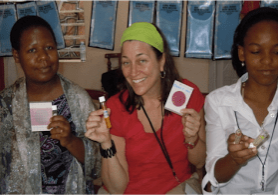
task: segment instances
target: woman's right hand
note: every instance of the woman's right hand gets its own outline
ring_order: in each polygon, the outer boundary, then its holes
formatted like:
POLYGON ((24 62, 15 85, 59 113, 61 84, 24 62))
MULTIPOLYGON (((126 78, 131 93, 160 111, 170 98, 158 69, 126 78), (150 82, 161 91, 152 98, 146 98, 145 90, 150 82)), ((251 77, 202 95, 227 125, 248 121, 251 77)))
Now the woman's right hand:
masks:
MULTIPOLYGON (((105 112, 101 109, 96 111, 91 112, 87 120, 86 125, 87 133, 86 131, 85 136, 92 140, 96 141, 100 143, 111 143, 111 137, 110 132, 106 125, 105 121, 103 117, 103 112, 105 112)), ((108 107, 108 112, 110 115, 110 110, 108 107)))
POLYGON ((255 140, 243 134, 242 134, 240 142, 237 145, 235 142, 235 133, 234 133, 230 135, 227 141, 229 154, 236 164, 241 165, 243 165, 247 163, 250 158, 254 157, 257 153, 257 149, 255 148, 248 148, 249 144, 255 140))
POLYGON ((247 162, 257 154, 257 149, 255 148, 248 148, 249 144, 254 141, 253 139, 247 136, 242 134, 241 140, 237 145, 235 142, 235 135, 234 133, 229 136, 229 137, 227 141, 228 147, 228 153, 225 157, 221 158, 216 162, 214 171, 216 180, 220 183, 224 183, 229 181, 237 172, 243 165, 247 164, 247 162), (226 168, 229 167, 228 169, 226 168))

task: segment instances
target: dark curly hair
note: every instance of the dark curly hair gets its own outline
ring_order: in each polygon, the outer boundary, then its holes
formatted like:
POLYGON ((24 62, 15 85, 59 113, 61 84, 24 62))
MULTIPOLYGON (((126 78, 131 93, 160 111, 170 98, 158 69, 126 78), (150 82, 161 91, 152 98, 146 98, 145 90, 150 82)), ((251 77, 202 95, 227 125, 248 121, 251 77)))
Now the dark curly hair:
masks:
MULTIPOLYGON (((168 96, 169 94, 174 81, 176 80, 181 81, 181 78, 178 72, 176 67, 167 42, 165 37, 160 29, 154 24, 152 25, 154 25, 161 36, 163 40, 164 45, 165 65, 164 63, 165 78, 161 78, 161 84, 162 88, 161 93, 161 100, 162 104, 165 104, 168 96)), ((142 97, 137 95, 129 84, 124 77, 121 70, 121 64, 120 67, 118 74, 119 74, 119 81, 118 79, 119 84, 118 86, 121 91, 119 96, 120 100, 125 107, 128 112, 131 113, 136 109, 138 109, 144 104, 143 99, 142 97), (124 99, 123 95, 126 90, 128 91, 128 98, 124 99)), ((161 59, 163 55, 160 51, 155 48, 151 46, 156 55, 157 60, 161 59)), ((170 112, 166 110, 165 113, 167 116, 170 112)))
POLYGON ((245 73, 247 72, 246 67, 241 65, 242 62, 239 60, 238 53, 238 46, 244 46, 244 39, 248 30, 254 25, 262 21, 274 21, 278 22, 278 10, 273 8, 266 7, 263 7, 256 9, 249 12, 242 20, 236 29, 234 35, 233 43, 231 53, 233 66, 236 71, 238 76, 240 77, 245 73))
POLYGON ((44 27, 50 31, 56 44, 57 44, 54 33, 50 25, 45 20, 38 16, 27 16, 20 18, 13 26, 10 33, 10 41, 13 49, 18 50, 16 51, 20 50, 20 40, 22 35, 24 31, 29 29, 33 27, 44 27))

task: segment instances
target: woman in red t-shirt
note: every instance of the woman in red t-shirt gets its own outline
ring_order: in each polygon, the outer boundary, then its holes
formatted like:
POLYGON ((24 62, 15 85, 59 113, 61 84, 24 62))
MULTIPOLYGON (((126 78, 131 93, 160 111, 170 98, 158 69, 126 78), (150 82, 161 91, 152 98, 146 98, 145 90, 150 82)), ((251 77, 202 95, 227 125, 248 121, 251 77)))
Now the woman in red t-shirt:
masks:
POLYGON ((105 122, 102 117, 104 110, 93 111, 88 118, 86 137, 101 143, 102 165, 102 178, 105 186, 109 193, 114 194, 122 193, 129 194, 164 194, 174 189, 184 193, 184 191, 179 184, 183 182, 191 176, 190 163, 201 169, 205 162, 205 136, 203 112, 204 99, 197 86, 185 79, 180 79, 179 75, 176 69, 166 41, 160 30, 152 24, 143 22, 133 24, 125 30, 121 40, 122 45, 121 60, 121 74, 123 81, 121 84, 121 92, 110 98, 106 104, 109 109, 112 126, 111 131, 107 128, 105 122), (163 109, 175 79, 182 82, 194 89, 186 108, 181 109, 182 116, 163 109))

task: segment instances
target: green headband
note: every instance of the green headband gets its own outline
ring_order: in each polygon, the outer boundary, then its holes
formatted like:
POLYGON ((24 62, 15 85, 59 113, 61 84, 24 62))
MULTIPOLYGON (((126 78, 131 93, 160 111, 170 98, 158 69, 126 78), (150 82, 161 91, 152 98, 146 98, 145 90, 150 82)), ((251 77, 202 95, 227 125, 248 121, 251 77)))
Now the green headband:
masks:
POLYGON ((144 42, 154 47, 163 53, 164 52, 163 41, 163 40, 160 34, 157 30, 155 26, 150 23, 144 22, 139 22, 133 24, 125 30, 121 39, 121 46, 125 41, 130 40, 135 40, 144 42))

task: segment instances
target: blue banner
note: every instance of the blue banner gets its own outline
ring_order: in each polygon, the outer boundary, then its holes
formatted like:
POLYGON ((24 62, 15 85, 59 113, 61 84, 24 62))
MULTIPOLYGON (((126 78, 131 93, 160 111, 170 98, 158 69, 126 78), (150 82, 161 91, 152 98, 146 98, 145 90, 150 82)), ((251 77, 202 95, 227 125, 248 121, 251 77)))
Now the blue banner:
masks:
POLYGON ((60 22, 59 15, 56 3, 55 1, 36 1, 37 5, 38 15, 44 19, 49 23, 52 28, 54 32, 57 44, 57 48, 60 49, 65 48, 65 43, 61 27, 60 22))
POLYGON ((118 1, 95 1, 93 2, 92 15, 91 22, 90 37, 89 46, 112 50, 114 49, 114 39, 115 29, 116 19, 117 5, 118 1))
POLYGON ((261 0, 260 5, 260 7, 269 7, 278 9, 278 1, 276 0, 261 0))
POLYGON ((181 0, 177 1, 158 1, 157 4, 157 14, 156 23, 159 28, 160 28, 166 38, 167 41, 170 48, 170 51, 173 56, 179 56, 180 54, 180 37, 181 31, 182 11, 183 5, 181 0))
POLYGON ((18 4, 16 5, 17 9, 17 15, 18 19, 19 19, 25 16, 29 15, 36 16, 37 14, 37 10, 36 3, 34 2, 27 2, 29 3, 18 4))
POLYGON ((154 13, 154 7, 155 2, 153 1, 130 1, 129 6, 129 20, 128 24, 129 26, 134 23, 139 22, 146 22, 153 23, 154 13))
POLYGON ((212 59, 212 48, 213 30, 213 26, 215 10, 215 2, 210 0, 205 1, 188 1, 187 10, 187 25, 186 42, 186 46, 185 57, 199 58, 203 58, 212 59))
POLYGON ((8 4, 10 5, 3 4, 5 5, 0 5, 0 56, 12 56, 12 47, 10 41, 10 32, 13 26, 17 19, 16 14, 15 4, 8 4))
POLYGON ((233 38, 234 32, 240 21, 240 14, 242 6, 242 2, 240 1, 217 1, 216 4, 215 30, 214 41, 214 59, 227 59, 231 58, 231 49, 233 42, 233 38))

